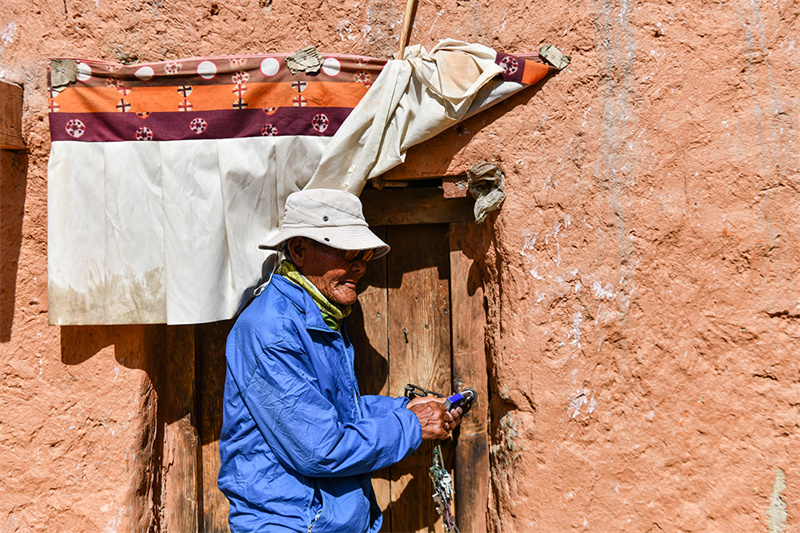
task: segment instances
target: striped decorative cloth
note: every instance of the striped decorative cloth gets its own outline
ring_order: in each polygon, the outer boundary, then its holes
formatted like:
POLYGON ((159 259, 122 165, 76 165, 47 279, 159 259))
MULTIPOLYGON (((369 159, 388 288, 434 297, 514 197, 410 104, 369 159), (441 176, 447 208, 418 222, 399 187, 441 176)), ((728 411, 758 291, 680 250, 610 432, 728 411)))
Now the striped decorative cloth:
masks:
POLYGON ((51 89, 50 108, 51 135, 54 141, 106 142, 111 141, 162 141, 288 135, 332 136, 378 76, 386 61, 358 56, 326 56, 319 74, 291 73, 285 64, 285 55, 198 58, 131 66, 88 60, 76 60, 78 72, 77 83, 59 92, 51 89))

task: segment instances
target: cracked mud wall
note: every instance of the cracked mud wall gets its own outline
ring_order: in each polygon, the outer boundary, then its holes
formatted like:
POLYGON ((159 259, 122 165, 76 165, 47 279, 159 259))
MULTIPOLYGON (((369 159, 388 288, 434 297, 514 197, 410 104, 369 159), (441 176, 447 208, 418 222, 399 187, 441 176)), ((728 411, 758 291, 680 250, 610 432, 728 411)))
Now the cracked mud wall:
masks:
MULTIPOLYGON (((444 36, 479 42, 507 52, 528 52, 549 41, 573 57, 569 69, 473 119, 415 152, 428 166, 449 174, 462 172, 478 160, 497 161, 505 172, 508 197, 501 211, 487 222, 489 248, 485 261, 492 396, 492 529, 499 532, 561 531, 797 531, 800 400, 800 293, 798 109, 800 6, 796 1, 733 0, 718 2, 547 1, 528 5, 510 0, 421 2, 410 42, 430 46, 444 36)), ((0 77, 25 86, 23 125, 27 156, 2 154, 0 233, 3 256, 0 329, 0 531, 139 532, 155 526, 152 449, 156 440, 154 370, 158 357, 167 357, 162 326, 54 327, 47 326, 46 219, 47 107, 45 59, 56 55, 121 61, 149 61, 194 56, 294 51, 312 43, 322 51, 390 57, 396 49, 404 5, 383 0, 352 2, 109 0, 6 0, 0 13, 0 77)))

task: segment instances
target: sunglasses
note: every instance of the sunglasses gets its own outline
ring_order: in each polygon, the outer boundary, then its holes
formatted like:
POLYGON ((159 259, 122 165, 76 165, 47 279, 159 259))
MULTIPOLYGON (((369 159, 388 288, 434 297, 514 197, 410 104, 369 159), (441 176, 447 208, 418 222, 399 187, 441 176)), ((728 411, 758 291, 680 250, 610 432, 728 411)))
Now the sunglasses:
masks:
POLYGON ((370 261, 374 257, 375 249, 369 249, 367 250, 343 250, 343 257, 346 261, 350 262, 354 262, 360 260, 366 262, 370 261))

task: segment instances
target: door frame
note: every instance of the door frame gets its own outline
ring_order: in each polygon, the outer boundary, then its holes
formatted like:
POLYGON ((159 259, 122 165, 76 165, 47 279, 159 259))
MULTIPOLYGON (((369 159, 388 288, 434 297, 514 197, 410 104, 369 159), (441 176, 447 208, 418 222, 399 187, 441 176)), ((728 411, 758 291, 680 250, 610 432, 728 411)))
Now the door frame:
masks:
MULTIPOLYGON (((361 195, 365 218, 371 226, 384 226, 418 224, 449 224, 449 234, 452 383, 454 391, 469 385, 478 391, 478 402, 462 421, 455 449, 455 504, 457 524, 462 533, 482 533, 486 531, 489 491, 488 378, 484 333, 486 322, 483 282, 475 257, 469 257, 466 252, 473 231, 473 199, 464 197, 447 198, 439 185, 405 188, 365 189, 361 195)), ((161 531, 180 531, 188 533, 227 531, 227 500, 216 488, 216 477, 219 467, 218 441, 221 412, 213 399, 199 393, 211 384, 219 387, 220 369, 224 381, 224 353, 225 339, 233 320, 209 324, 167 327, 167 356, 160 366, 159 377, 168 383, 166 396, 159 399, 158 424, 164 426, 160 464, 156 465, 155 491, 161 531)))

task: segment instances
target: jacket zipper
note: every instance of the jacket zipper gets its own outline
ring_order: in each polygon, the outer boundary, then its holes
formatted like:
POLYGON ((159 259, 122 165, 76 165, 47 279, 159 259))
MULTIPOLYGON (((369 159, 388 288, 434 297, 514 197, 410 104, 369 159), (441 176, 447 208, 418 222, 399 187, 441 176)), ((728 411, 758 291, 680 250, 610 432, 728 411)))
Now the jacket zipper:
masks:
POLYGON ((311 523, 310 523, 308 528, 307 533, 312 533, 312 529, 314 525, 319 518, 322 512, 322 507, 320 507, 311 523))
MULTIPOLYGON (((354 361, 349 358, 347 360, 348 377, 353 387, 352 391, 358 417, 358 419, 362 419, 363 415, 360 403, 356 384, 357 382, 354 367, 354 361)), ((340 324, 340 330, 329 330, 333 333, 337 334, 342 343, 345 343, 345 337, 342 333, 342 328, 343 324, 340 324)))

